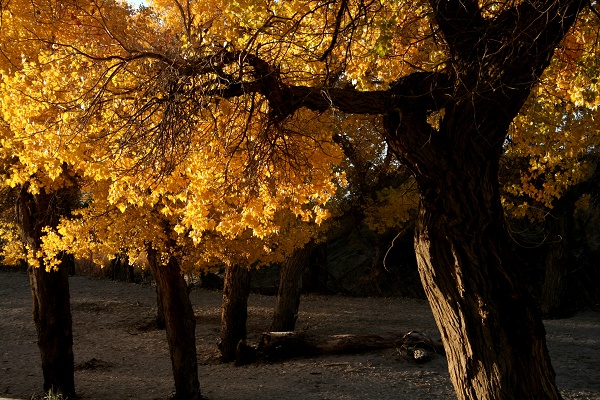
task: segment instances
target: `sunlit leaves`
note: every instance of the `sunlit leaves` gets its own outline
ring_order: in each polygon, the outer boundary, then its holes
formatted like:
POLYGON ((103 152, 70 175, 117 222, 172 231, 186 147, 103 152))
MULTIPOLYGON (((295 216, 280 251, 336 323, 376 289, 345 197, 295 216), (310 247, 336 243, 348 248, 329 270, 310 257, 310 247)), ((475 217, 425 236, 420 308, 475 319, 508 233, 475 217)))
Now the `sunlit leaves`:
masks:
MULTIPOLYGON (((176 2, 155 2, 155 13, 146 9, 132 15, 116 3, 76 2, 57 6, 65 11, 59 15, 33 2, 26 13, 6 19, 13 32, 25 33, 26 41, 7 34, 7 42, 15 53, 25 50, 24 43, 38 43, 38 48, 23 57, 19 65, 9 65, 3 70, 1 118, 9 124, 1 148, 12 161, 4 183, 14 187, 27 182, 32 193, 60 188, 63 173, 78 177, 82 191, 91 197, 85 208, 71 219, 64 219, 56 229, 48 229, 43 240, 44 264, 51 268, 63 248, 83 257, 92 253, 113 254, 125 250, 141 252, 150 244, 166 253, 187 249, 184 254, 200 252, 193 262, 244 262, 281 257, 309 239, 311 229, 294 221, 321 223, 329 214, 325 207, 343 180, 343 174, 333 169, 341 160, 341 149, 332 141, 331 117, 302 110, 285 121, 274 123, 266 99, 253 94, 215 101, 222 78, 245 73, 241 64, 231 63, 218 70, 207 57, 224 49, 261 47, 261 55, 278 56, 282 52, 260 41, 263 37, 286 34, 272 18, 274 12, 285 22, 299 11, 281 3, 273 3, 274 11, 262 3, 244 4, 225 2, 208 5, 192 2, 189 9, 176 2), (57 27, 42 38, 31 20, 37 15, 57 27), (292 248, 276 238, 284 231, 292 248), (261 28, 269 31, 263 35, 252 31, 261 28)), ((306 43, 293 46, 298 51, 316 38, 312 31, 306 43)), ((29 256, 39 259, 39 252, 29 256)), ((302 12, 311 15, 310 7, 302 12)))
MULTIPOLYGON (((522 196, 525 203, 531 207, 531 215, 535 215, 535 209, 540 207, 553 208, 553 202, 563 196, 568 190, 589 177, 595 167, 595 152, 600 139, 597 112, 600 100, 597 82, 600 77, 599 51, 597 38, 600 31, 599 19, 588 11, 583 14, 557 51, 550 66, 545 72, 540 83, 513 124, 510 135, 510 143, 507 149, 507 155, 520 169, 511 179, 506 189, 509 196, 522 196)), ((510 208, 523 217, 527 212, 528 207, 516 207, 513 201, 507 201, 507 205, 513 204, 510 208)))
MULTIPOLYGON (((44 244, 49 260, 66 247, 78 252, 142 251, 149 243, 164 252, 177 251, 197 265, 212 262, 236 262, 275 259, 308 241, 332 210, 331 199, 350 198, 345 172, 362 185, 383 170, 397 168, 372 124, 355 116, 342 118, 333 111, 321 114, 284 104, 290 85, 305 85, 314 88, 339 87, 363 90, 384 89, 413 71, 439 71, 446 67, 447 50, 434 39, 435 22, 427 2, 210 0, 204 1, 153 0, 148 7, 135 12, 116 1, 13 0, 2 19, 2 52, 0 88, 0 156, 8 162, 2 184, 14 187, 27 183, 32 193, 60 188, 66 175, 76 178, 89 198, 79 215, 48 232, 44 244), (355 149, 354 155, 344 157, 340 145, 355 149)), ((506 154, 525 167, 509 180, 507 193, 548 207, 571 186, 586 178, 591 165, 585 156, 596 147, 596 109, 598 98, 597 20, 585 13, 554 58, 542 82, 514 124, 506 154)), ((379 231, 406 220, 415 203, 408 180, 401 185, 388 185, 363 205, 371 225, 379 231)), ((491 18, 513 2, 480 2, 485 18, 491 18)), ((428 123, 437 130, 445 121, 445 109, 430 113, 428 123)))

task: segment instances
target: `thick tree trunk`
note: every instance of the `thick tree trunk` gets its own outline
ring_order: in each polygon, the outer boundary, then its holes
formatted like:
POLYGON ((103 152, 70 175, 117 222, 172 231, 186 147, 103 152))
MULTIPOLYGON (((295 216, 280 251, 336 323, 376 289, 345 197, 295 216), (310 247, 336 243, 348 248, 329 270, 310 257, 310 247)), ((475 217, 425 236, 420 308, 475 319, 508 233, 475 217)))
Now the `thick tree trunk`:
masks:
POLYGON ((294 331, 299 309, 302 284, 302 276, 308 265, 308 261, 315 246, 314 242, 311 241, 303 247, 295 250, 289 257, 287 257, 281 267, 279 283, 274 312, 273 321, 271 327, 271 331, 280 332, 294 331))
MULTIPOLYGON (((73 340, 68 277, 69 267, 69 256, 63 253, 61 262, 57 270, 47 271, 41 259, 39 267, 29 266, 28 270, 32 295, 33 317, 37 333, 44 381, 43 386, 45 392, 51 390, 56 393, 61 393, 66 397, 75 398, 73 340)), ((23 242, 33 250, 39 250, 44 227, 55 227, 58 223, 60 216, 69 216, 74 188, 61 189, 48 195, 43 191, 35 195, 28 193, 28 186, 24 185, 18 197, 16 207, 17 222, 20 228, 23 242)))
POLYGON ((440 128, 434 129, 426 123, 422 110, 414 108, 392 113, 387 119, 390 145, 413 171, 421 193, 421 203, 415 231, 415 248, 421 280, 442 337, 448 361, 450 376, 459 399, 560 399, 546 345, 544 327, 536 304, 518 275, 520 268, 513 259, 510 239, 506 229, 498 182, 499 160, 511 117, 519 109, 518 96, 525 97, 517 91, 512 98, 486 102, 499 92, 490 91, 477 102, 467 97, 448 102, 440 128), (497 110, 500 104, 507 105, 501 112, 497 110))
POLYGON ((158 296, 162 301, 162 305, 167 337, 171 358, 176 391, 175 398, 184 400, 201 398, 198 376, 198 370, 195 331, 196 322, 192 306, 189 297, 186 284, 177 261, 174 257, 170 257, 166 265, 159 265, 157 261, 156 249, 148 248, 148 260, 157 284, 158 296))
POLYGON ((421 206, 415 242, 421 278, 435 318, 441 333, 448 359, 450 374, 459 399, 560 399, 555 383, 555 377, 546 346, 544 326, 532 300, 515 272, 519 268, 510 261, 505 233, 499 199, 493 192, 482 190, 480 185, 473 185, 480 190, 461 190, 443 193, 444 199, 437 202, 438 207, 443 204, 445 211, 421 206), (490 200, 494 200, 496 211, 490 212, 490 200))
POLYGON ((221 337, 218 346, 223 361, 228 362, 235 360, 238 344, 246 339, 247 303, 250 289, 251 279, 251 272, 248 268, 241 266, 230 266, 226 270, 223 292, 221 327, 221 337))

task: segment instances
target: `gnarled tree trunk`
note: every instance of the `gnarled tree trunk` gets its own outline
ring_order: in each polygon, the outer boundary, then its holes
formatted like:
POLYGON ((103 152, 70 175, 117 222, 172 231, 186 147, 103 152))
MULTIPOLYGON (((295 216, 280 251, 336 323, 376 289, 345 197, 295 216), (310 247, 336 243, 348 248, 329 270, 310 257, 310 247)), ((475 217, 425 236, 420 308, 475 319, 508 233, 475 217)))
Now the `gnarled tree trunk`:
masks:
POLYGON ((235 266, 227 267, 225 276, 223 292, 221 324, 221 335, 218 346, 221 353, 221 359, 227 363, 236 359, 237 348, 240 341, 245 341, 247 332, 246 324, 247 320, 247 302, 250 290, 251 278, 251 270, 243 266, 235 266))
POLYGON ((157 289, 162 305, 167 338, 171 357, 173 374, 176 389, 175 398, 183 400, 193 400, 201 398, 198 370, 195 332, 196 322, 192 306, 188 293, 187 286, 176 258, 171 256, 166 265, 159 265, 157 258, 156 250, 149 246, 147 250, 149 264, 157 284, 157 289))
MULTIPOLYGON (((39 260, 39 267, 29 266, 28 270, 32 295, 33 315, 41 358, 44 383, 43 384, 44 391, 51 390, 56 393, 61 393, 66 397, 75 398, 73 339, 68 276, 69 268, 69 256, 62 253, 62 260, 57 270, 47 271, 42 260, 39 260)), ((34 195, 28 192, 28 185, 24 185, 17 199, 16 210, 17 222, 20 228, 23 242, 33 250, 39 250, 44 227, 56 227, 60 217, 69 215, 75 189, 71 188, 60 189, 50 194, 43 191, 34 195)))
POLYGON ((285 332, 294 330, 299 310, 301 290, 302 288, 302 276, 308 265, 308 261, 315 246, 314 242, 311 241, 303 247, 295 250, 290 256, 286 258, 281 267, 278 290, 271 329, 274 332, 285 332))
MULTIPOLYGON (((421 118, 415 119, 418 113, 392 117, 388 121, 394 124, 389 137, 391 145, 413 170, 421 192, 421 203, 415 231, 415 247, 421 279, 444 343, 451 378, 459 399, 560 399, 545 341, 545 330, 537 307, 518 275, 519 267, 512 258, 510 241, 506 228, 499 190, 498 173, 502 139, 501 132, 508 130, 508 120, 503 123, 489 118, 486 124, 473 124, 471 105, 447 103, 450 113, 439 131, 430 129, 421 118), (410 126, 414 135, 405 135, 410 126), (498 147, 488 146, 492 140, 498 147)), ((494 110, 481 103, 485 116, 492 114, 494 110)))
POLYGON ((421 203, 415 234, 415 246, 421 279, 444 343, 452 381, 459 399, 560 399, 546 345, 544 328, 540 314, 518 274, 520 268, 511 255, 511 245, 505 223, 498 183, 499 161, 511 122, 519 112, 537 79, 548 65, 556 47, 574 21, 582 1, 556 1, 540 3, 524 1, 494 19, 484 19, 476 2, 457 3, 432 0, 431 5, 450 55, 450 65, 446 73, 413 73, 396 84, 386 120, 387 136, 390 146, 413 172, 421 192, 421 203), (428 109, 441 112, 439 126, 434 127, 427 123, 428 109))
POLYGON ((449 364, 450 375, 459 399, 531 399, 535 398, 560 399, 545 341, 545 330, 535 304, 517 274, 518 266, 510 257, 511 252, 502 216, 502 209, 494 180, 494 167, 469 169, 471 179, 462 178, 460 182, 453 180, 454 171, 444 171, 440 173, 439 187, 424 191, 415 237, 415 245, 421 278, 435 318, 441 333, 449 364))

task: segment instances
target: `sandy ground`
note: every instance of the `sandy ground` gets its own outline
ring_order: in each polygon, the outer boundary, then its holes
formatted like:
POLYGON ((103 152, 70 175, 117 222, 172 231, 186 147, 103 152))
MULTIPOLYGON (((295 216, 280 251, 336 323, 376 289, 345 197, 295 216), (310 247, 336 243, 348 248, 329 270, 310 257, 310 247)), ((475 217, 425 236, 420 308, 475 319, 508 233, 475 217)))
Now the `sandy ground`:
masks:
MULTIPOLYGON (((441 357, 421 365, 402 359, 395 348, 358 355, 330 356, 294 359, 281 363, 262 363, 240 367, 219 363, 216 348, 219 326, 221 293, 212 291, 193 290, 191 297, 197 319, 197 340, 200 368, 200 379, 203 395, 211 400, 272 399, 340 400, 345 399, 456 399, 448 377, 445 358, 441 357)), ((76 366, 76 387, 81 399, 166 399, 173 390, 170 362, 164 331, 144 329, 151 321, 156 310, 154 288, 148 285, 129 284, 75 276, 70 282, 74 327, 74 349, 76 366)), ((401 333, 416 329, 436 339, 439 335, 427 303, 420 300, 396 298, 356 298, 308 295, 303 298, 297 327, 315 333, 401 333)), ((42 378, 34 328, 30 310, 31 304, 27 275, 23 272, 1 270, 0 275, 0 397, 29 399, 41 392, 42 378)), ((557 375, 558 384, 566 399, 600 399, 600 313, 583 312, 570 319, 546 321, 550 352, 557 375)), ((248 341, 255 344, 269 325, 274 297, 252 295, 249 300, 248 341)))

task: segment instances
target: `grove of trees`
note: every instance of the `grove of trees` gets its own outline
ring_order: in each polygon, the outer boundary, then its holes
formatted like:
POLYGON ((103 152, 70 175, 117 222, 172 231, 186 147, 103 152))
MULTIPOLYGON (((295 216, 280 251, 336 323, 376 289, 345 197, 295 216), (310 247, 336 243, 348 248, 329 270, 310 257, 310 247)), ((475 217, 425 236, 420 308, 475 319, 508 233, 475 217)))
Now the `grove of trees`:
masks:
POLYGON ((245 339, 245 302, 252 268, 281 262, 283 272, 274 321, 275 330, 293 329, 298 305, 298 279, 309 252, 320 242, 340 234, 337 217, 353 215, 377 229, 400 229, 414 217, 414 243, 420 277, 442 337, 452 381, 459 399, 561 399, 547 350, 541 311, 550 316, 562 308, 565 276, 569 274, 569 240, 575 209, 584 209, 596 183, 600 14, 594 1, 566 0, 455 1, 307 0, 289 1, 155 0, 136 10, 118 0, 1 0, 0 5, 0 147, 4 251, 6 259, 23 258, 28 263, 45 387, 75 396, 67 265, 76 256, 128 254, 130 261, 145 255, 157 283, 172 358, 177 398, 192 399, 200 397, 195 346, 195 322, 182 274, 222 265, 226 269, 220 348, 225 361, 233 358, 237 344, 245 339), (542 222, 553 237, 565 238, 548 256, 540 310, 527 285, 521 258, 516 257, 508 217, 542 222))

